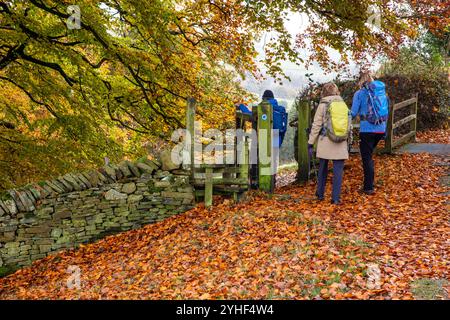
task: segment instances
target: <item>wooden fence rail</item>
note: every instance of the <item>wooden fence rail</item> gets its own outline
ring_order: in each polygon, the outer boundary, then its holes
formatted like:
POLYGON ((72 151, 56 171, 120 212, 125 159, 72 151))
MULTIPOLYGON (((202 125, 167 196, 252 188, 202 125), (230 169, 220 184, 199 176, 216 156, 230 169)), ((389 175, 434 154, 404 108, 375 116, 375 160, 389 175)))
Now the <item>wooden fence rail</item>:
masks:
POLYGON ((409 141, 416 141, 417 125, 418 93, 414 97, 396 104, 391 104, 390 109, 387 132, 385 151, 391 153, 393 149, 409 141), (410 110, 410 115, 403 118, 394 122, 396 110, 397 111, 402 109, 409 106, 410 110), (394 130, 409 123, 410 124, 410 128, 409 132, 398 138, 394 134, 394 130))

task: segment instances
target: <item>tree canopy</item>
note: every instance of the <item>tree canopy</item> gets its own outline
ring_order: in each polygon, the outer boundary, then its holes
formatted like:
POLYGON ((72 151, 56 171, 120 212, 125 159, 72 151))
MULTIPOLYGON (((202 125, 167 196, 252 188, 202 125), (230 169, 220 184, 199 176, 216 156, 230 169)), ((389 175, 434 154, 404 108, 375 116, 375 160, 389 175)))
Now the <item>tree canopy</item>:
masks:
POLYGON ((299 63, 317 61, 325 68, 338 68, 342 66, 332 61, 327 52, 328 46, 341 53, 344 64, 350 56, 361 62, 368 56, 383 53, 394 56, 402 42, 415 35, 419 26, 425 27, 435 34, 440 34, 449 24, 449 9, 445 1, 421 0, 372 0, 363 2, 350 0, 240 0, 107 0, 103 1, 81 0, 76 2, 80 15, 79 28, 68 28, 68 22, 75 17, 70 8, 72 1, 36 0, 10 0, 0 2, 0 121, 2 133, 0 144, 7 144, 9 149, 16 144, 23 145, 21 138, 30 141, 33 150, 52 141, 63 148, 68 145, 80 158, 97 160, 106 155, 119 157, 125 152, 138 152, 141 142, 168 138, 172 129, 182 126, 187 96, 196 98, 199 106, 198 114, 207 125, 219 125, 231 117, 234 103, 250 99, 250 94, 241 88, 239 78, 249 74, 260 77, 259 64, 267 66, 267 74, 278 79, 284 78, 281 61, 290 60, 299 63), (293 38, 283 24, 289 12, 304 12, 310 18, 310 25, 306 32, 293 38), (267 30, 274 36, 266 42, 264 58, 259 58, 254 43, 267 30), (374 30, 370 24, 375 6, 381 14, 379 29, 374 30), (302 49, 311 47, 312 56, 306 58, 302 49))

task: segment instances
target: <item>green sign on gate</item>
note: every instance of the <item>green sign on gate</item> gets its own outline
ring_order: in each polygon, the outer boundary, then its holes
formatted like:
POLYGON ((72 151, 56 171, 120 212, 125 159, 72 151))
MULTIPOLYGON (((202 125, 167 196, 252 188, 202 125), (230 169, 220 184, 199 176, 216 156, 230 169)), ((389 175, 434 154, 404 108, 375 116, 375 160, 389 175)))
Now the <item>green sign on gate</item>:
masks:
POLYGON ((272 138, 273 118, 272 105, 266 101, 262 101, 257 107, 257 122, 258 144, 258 181, 259 189, 271 193, 274 191, 275 183, 275 161, 272 146, 272 138))

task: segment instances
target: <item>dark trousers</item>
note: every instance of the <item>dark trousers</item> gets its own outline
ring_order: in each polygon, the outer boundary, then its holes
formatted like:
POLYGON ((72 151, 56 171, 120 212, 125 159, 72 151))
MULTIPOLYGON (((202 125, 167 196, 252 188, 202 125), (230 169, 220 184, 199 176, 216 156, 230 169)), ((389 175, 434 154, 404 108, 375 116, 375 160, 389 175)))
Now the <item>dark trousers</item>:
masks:
MULTIPOLYGON (((332 196, 332 200, 336 202, 340 201, 340 195, 341 191, 342 181, 344 165, 344 160, 333 160, 333 177, 332 196)), ((316 195, 322 199, 324 196, 328 171, 328 166, 329 160, 325 159, 320 159, 318 174, 318 183, 316 195)))
POLYGON ((374 181, 375 173, 374 168, 373 153, 376 147, 380 140, 384 139, 384 134, 380 133, 374 133, 360 132, 360 153, 361 155, 364 174, 364 180, 363 189, 366 191, 372 191, 374 188, 374 181))

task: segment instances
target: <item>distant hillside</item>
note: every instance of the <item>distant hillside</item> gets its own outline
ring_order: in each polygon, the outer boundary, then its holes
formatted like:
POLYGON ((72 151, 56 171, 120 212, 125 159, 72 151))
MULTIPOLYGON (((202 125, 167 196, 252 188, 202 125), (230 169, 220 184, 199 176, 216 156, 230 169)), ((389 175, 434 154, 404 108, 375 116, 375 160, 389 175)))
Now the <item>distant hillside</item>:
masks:
POLYGON ((291 81, 285 80, 282 84, 276 83, 273 78, 269 78, 265 80, 258 81, 252 77, 245 79, 242 84, 245 89, 256 94, 260 97, 264 91, 264 90, 269 89, 273 91, 276 98, 283 99, 294 99, 298 94, 300 90, 308 81, 304 75, 299 73, 295 73, 289 74, 291 81))

